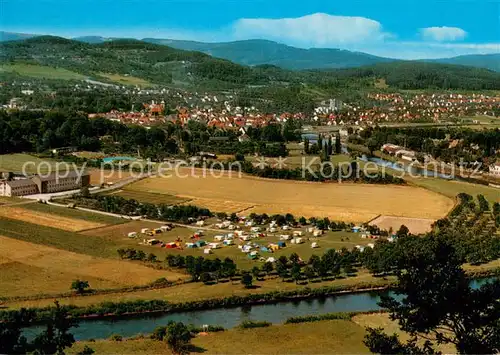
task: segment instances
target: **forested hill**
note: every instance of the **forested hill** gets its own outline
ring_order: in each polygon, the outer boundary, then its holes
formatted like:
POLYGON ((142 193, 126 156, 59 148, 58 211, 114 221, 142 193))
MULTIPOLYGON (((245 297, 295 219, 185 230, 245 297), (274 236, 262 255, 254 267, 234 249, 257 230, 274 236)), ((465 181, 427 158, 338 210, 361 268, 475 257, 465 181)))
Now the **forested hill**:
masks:
POLYGON ((403 89, 425 89, 429 88, 452 89, 482 90, 487 89, 498 89, 500 85, 500 73, 489 70, 459 65, 430 63, 415 61, 401 61, 392 63, 381 63, 366 67, 347 69, 335 72, 336 75, 341 75, 351 77, 368 77, 385 78, 387 85, 403 89))
POLYGON ((396 61, 393 59, 380 57, 364 53, 338 49, 322 48, 313 48, 307 49, 294 47, 272 41, 259 39, 217 43, 208 43, 191 41, 145 38, 144 41, 152 43, 167 45, 176 48, 186 50, 194 50, 209 54, 215 57, 224 58, 243 65, 261 65, 266 64, 275 65, 282 68, 294 70, 315 69, 335 69, 357 67, 369 65, 382 62, 389 62, 396 61))
POLYGON ((116 74, 124 78, 140 78, 154 84, 188 85, 197 86, 202 85, 215 90, 233 87, 278 86, 293 84, 306 84, 328 90, 332 89, 372 87, 377 79, 384 79, 391 88, 412 89, 421 89, 432 88, 477 90, 492 89, 500 89, 500 74, 488 70, 445 64, 400 61, 392 63, 383 63, 358 68, 331 70, 288 71, 271 65, 251 67, 236 64, 227 60, 215 58, 200 52, 175 49, 164 45, 154 44, 136 40, 114 40, 95 44, 91 44, 59 37, 41 36, 23 40, 0 43, 0 64, 25 63, 63 68, 93 78, 109 78, 109 74, 116 74))
POLYGON ((221 78, 223 82, 242 84, 267 83, 252 69, 242 66, 198 52, 178 50, 165 46, 152 44, 136 40, 117 40, 96 44, 90 44, 58 37, 48 36, 41 36, 19 41, 4 42, 0 44, 0 60, 4 63, 18 61, 64 68, 90 77, 102 74, 117 74, 131 76, 145 79, 153 83, 164 84, 172 83, 173 77, 188 84, 195 79, 214 79, 221 78), (206 69, 211 68, 213 73, 206 69))

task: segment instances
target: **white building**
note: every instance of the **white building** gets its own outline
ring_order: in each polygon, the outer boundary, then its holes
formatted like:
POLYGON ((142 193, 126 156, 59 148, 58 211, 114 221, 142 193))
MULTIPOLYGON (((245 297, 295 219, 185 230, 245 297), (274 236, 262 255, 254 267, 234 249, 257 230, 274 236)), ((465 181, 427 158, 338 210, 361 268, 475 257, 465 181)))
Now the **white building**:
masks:
POLYGON ((489 166, 489 172, 490 174, 495 176, 500 177, 500 162, 497 162, 489 166))

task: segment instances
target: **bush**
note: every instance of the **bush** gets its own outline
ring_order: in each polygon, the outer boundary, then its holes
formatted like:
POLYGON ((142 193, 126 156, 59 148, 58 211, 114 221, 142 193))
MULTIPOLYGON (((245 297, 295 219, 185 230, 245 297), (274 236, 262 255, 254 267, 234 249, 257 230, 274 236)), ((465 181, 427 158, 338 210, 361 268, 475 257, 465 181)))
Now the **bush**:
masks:
POLYGON ((120 335, 118 334, 114 334, 110 336, 109 339, 109 340, 114 341, 122 341, 123 339, 124 338, 120 335))
POLYGON ((239 326, 239 328, 243 329, 247 329, 264 327, 268 327, 272 325, 272 323, 264 321, 243 321, 239 326))
POLYGON ((311 315, 295 317, 288 318, 285 322, 285 324, 292 324, 309 322, 313 322, 327 320, 338 320, 336 319, 345 320, 349 320, 353 317, 353 313, 345 313, 341 312, 339 313, 329 313, 321 315, 311 315))
POLYGON ((150 336, 150 338, 154 340, 163 341, 164 338, 166 334, 167 327, 163 326, 161 326, 156 328, 155 328, 153 332, 150 336))

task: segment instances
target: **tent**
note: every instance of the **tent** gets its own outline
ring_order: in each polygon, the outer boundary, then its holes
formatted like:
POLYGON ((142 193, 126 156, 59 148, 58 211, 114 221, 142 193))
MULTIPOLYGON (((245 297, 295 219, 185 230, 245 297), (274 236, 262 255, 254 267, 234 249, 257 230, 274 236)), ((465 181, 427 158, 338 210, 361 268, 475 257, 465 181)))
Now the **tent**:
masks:
POLYGON ((206 245, 207 243, 203 240, 199 240, 194 244, 198 247, 202 247, 206 245))
POLYGON ((263 252, 270 252, 273 251, 268 248, 264 246, 263 246, 259 248, 261 249, 260 250, 263 252))
POLYGON ((280 241, 277 243, 280 248, 286 247, 286 243, 284 241, 280 241))
POLYGON ((258 257, 258 253, 255 251, 253 251, 249 253, 248 256, 249 258, 253 260, 257 258, 258 257))
POLYGON ((197 245, 194 243, 187 243, 184 245, 188 248, 197 248, 197 245))

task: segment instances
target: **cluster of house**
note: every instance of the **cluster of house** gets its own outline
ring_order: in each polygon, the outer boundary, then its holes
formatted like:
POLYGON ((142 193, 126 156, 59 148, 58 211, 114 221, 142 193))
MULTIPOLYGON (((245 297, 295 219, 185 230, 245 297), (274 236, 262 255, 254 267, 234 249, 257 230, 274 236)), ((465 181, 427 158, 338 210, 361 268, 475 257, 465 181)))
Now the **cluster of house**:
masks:
POLYGON ((388 144, 385 144, 381 147, 381 151, 385 153, 407 161, 411 162, 416 160, 416 152, 394 144, 386 143, 388 144))
POLYGON ((50 193, 54 193, 79 189, 90 185, 90 175, 88 172, 69 171, 65 172, 60 172, 43 175, 37 175, 27 178, 17 178, 0 180, 0 196, 7 196, 11 197, 50 193))
POLYGON ((329 125, 336 125, 353 124, 357 125, 390 122, 403 122, 415 120, 423 120, 438 121, 453 117, 464 117, 478 115, 494 115, 493 110, 500 105, 500 97, 481 94, 431 94, 405 95, 397 93, 370 93, 367 98, 374 102, 368 106, 344 105, 342 110, 331 112, 326 111, 316 112, 315 120, 324 121, 329 125))
POLYGON ((500 161, 497 161, 489 166, 489 172, 492 176, 500 178, 500 161))

